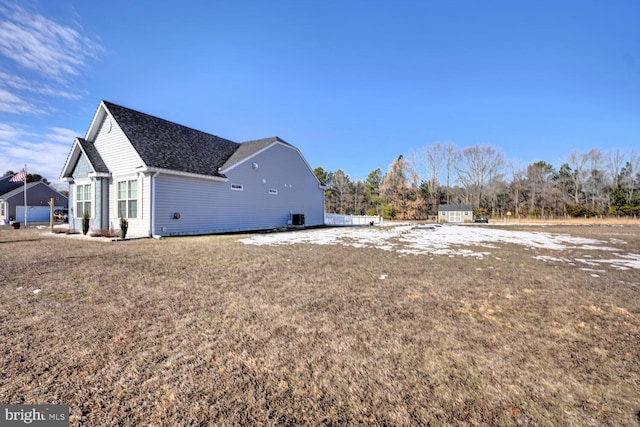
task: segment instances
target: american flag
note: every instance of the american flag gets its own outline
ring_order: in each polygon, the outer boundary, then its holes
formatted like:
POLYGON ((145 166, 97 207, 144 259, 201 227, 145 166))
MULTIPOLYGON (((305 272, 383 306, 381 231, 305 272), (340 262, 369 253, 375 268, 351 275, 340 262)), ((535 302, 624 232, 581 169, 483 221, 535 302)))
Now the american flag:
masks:
POLYGON ((26 180, 26 174, 24 168, 22 171, 15 175, 10 179, 10 182, 21 182, 26 180))

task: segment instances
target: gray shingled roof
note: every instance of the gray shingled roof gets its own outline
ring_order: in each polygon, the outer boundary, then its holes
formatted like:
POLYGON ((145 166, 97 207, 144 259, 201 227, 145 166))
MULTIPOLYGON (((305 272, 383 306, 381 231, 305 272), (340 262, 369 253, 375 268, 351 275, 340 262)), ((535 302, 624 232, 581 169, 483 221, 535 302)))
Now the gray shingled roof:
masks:
POLYGON ((109 102, 103 101, 105 105, 142 159, 146 166, 211 176, 222 176, 218 171, 240 146, 240 144, 143 113, 132 110, 109 102))
POLYGON ((256 153, 275 142, 280 142, 287 145, 291 145, 278 137, 270 137, 261 139, 243 142, 229 159, 227 160, 222 168, 223 170, 232 166, 238 163, 256 153))
MULTIPOLYGON (((21 186, 4 194, 0 195, 0 199, 1 198, 5 200, 23 192, 25 188, 24 183, 21 186)), ((33 187, 37 185, 42 184, 47 185, 42 181, 39 181, 35 182, 27 183, 26 188, 27 186, 27 191, 33 187)))
POLYGON ((439 205, 438 210, 438 211, 442 212, 461 211, 471 211, 473 210, 473 206, 469 204, 453 204, 449 205, 439 205))
POLYGON ((108 173, 109 171, 107 167, 102 158, 95 147, 93 143, 87 141, 83 138, 77 138, 89 161, 94 168, 96 173, 108 173))

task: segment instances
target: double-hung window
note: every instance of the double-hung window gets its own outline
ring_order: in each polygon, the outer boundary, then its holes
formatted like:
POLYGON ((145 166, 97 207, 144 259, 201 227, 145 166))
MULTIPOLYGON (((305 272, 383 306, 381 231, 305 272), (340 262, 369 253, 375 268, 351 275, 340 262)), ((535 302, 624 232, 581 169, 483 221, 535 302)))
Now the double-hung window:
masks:
POLYGON ((125 218, 137 218, 138 214, 138 180, 129 180, 127 181, 121 181, 117 183, 117 195, 118 217, 125 218))
POLYGON ((92 184, 81 184, 76 186, 76 209, 75 216, 78 218, 82 217, 86 211, 90 217, 92 214, 92 184))

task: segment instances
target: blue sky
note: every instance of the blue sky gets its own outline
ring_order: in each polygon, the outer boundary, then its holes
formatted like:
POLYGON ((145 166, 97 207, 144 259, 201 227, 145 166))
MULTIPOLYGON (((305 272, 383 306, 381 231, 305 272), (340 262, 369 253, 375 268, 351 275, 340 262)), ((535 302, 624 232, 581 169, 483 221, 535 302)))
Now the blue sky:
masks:
POLYGON ((101 98, 238 142, 276 135, 300 148, 311 167, 345 171, 353 179, 364 179, 375 167, 386 171, 393 159, 437 142, 453 142, 458 148, 488 144, 502 151, 507 159, 524 165, 541 159, 559 166, 573 150, 640 151, 640 1, 378 1, 374 0, 316 1, 90 1, 0 0, 0 173, 28 164, 29 170, 56 182, 75 136, 84 136, 101 98))

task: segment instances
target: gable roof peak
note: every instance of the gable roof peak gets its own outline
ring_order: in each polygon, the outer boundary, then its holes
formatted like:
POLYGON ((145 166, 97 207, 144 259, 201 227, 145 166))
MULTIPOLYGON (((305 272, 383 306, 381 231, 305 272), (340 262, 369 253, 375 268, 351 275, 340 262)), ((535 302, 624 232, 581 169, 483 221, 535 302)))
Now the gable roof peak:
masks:
POLYGON ((222 176, 218 171, 226 161, 238 148, 240 144, 226 139, 122 106, 103 100, 102 104, 116 122, 144 163, 148 167, 212 176, 222 176))

